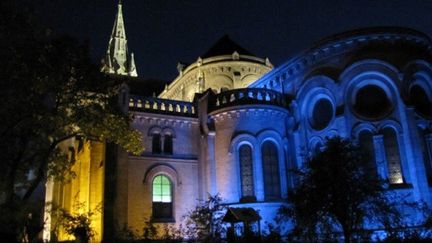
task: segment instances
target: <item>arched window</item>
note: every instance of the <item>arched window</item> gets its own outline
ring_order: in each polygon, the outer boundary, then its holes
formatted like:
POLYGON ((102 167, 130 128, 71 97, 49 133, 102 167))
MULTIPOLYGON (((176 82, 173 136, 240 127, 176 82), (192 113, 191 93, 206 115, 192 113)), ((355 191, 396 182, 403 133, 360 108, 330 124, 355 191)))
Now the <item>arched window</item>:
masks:
POLYGON ((247 201, 252 200, 253 200, 254 194, 253 170, 252 155, 252 148, 248 145, 245 144, 240 146, 239 151, 240 170, 241 174, 241 193, 242 199, 247 201))
POLYGON ((401 165, 400 153, 399 148, 397 136, 395 130, 389 127, 385 127, 382 132, 384 139, 385 154, 386 156, 388 172, 388 179, 391 184, 400 184, 404 183, 401 165))
POLYGON ((426 170, 426 174, 429 185, 432 185, 432 151, 430 151, 428 147, 427 132, 423 129, 419 127, 418 129, 422 152, 424 161, 424 165, 426 170))
POLYGON ((155 154, 160 154, 161 152, 161 137, 160 133, 154 133, 152 136, 152 153, 155 154))
POLYGON ((334 111, 333 106, 330 100, 325 98, 320 98, 322 99, 317 100, 313 106, 313 108, 310 115, 309 120, 311 127, 316 130, 322 130, 328 126, 332 120, 334 116, 334 111))
POLYGON ((358 90, 355 96, 355 102, 353 107, 357 114, 369 119, 378 119, 388 114, 392 110, 392 105, 391 101, 384 90, 380 87, 375 85, 366 85, 358 90))
POLYGON ((280 180, 279 167, 278 154, 276 145, 273 142, 267 141, 262 144, 262 159, 264 175, 264 180, 265 200, 270 200, 279 199, 281 194, 280 191, 280 180))
POLYGON ((369 169, 373 176, 377 176, 377 171, 375 157, 375 151, 372 133, 368 130, 364 130, 360 132, 359 137, 359 143, 364 153, 366 163, 366 167, 369 169))
POLYGON ((170 134, 166 133, 165 135, 164 133, 164 143, 163 150, 165 154, 167 154, 172 155, 173 153, 173 136, 170 134))
POLYGON ((432 102, 430 98, 428 96, 425 90, 419 85, 414 85, 410 90, 410 97, 411 101, 415 108, 416 112, 428 118, 432 118, 432 102))
POLYGON ((153 179, 152 188, 152 207, 153 211, 152 216, 153 219, 162 219, 168 220, 172 219, 172 200, 173 202, 172 193, 172 184, 170 180, 167 176, 163 175, 158 175, 153 179))

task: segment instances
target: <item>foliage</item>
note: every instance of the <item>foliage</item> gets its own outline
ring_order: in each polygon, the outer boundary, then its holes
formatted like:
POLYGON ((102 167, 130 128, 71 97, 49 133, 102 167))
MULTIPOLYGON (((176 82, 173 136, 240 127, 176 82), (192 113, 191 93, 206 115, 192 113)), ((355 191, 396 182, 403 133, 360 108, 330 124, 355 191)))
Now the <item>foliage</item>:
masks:
POLYGON ((76 203, 73 207, 75 212, 79 212, 81 213, 72 213, 67 210, 66 209, 54 206, 51 212, 53 216, 56 220, 56 232, 60 229, 64 230, 67 234, 72 235, 80 242, 88 242, 95 235, 95 231, 91 227, 91 217, 97 213, 101 213, 101 205, 92 210, 85 211, 85 205, 82 203, 76 203), (80 212, 84 211, 83 213, 80 212))
POLYGON ((224 230, 222 219, 223 219, 223 212, 225 211, 226 207, 221 204, 222 199, 217 193, 214 197, 210 195, 206 201, 202 202, 186 215, 184 216, 185 224, 184 234, 190 239, 199 239, 208 242, 215 242, 219 241, 224 230))
POLYGON ((125 225, 120 229, 115 231, 115 235, 113 239, 106 239, 108 243, 109 242, 134 242, 139 238, 138 235, 138 230, 134 230, 129 227, 126 225, 125 225))
MULTIPOLYGON (((66 155, 67 151, 61 149, 61 145, 70 138, 76 137, 86 140, 107 141, 120 145, 128 151, 137 154, 142 152, 141 134, 129 126, 130 118, 117 108, 117 92, 119 85, 99 72, 98 68, 90 59, 88 44, 80 43, 72 38, 55 36, 51 31, 39 26, 25 6, 11 0, 0 1, 0 43, 2 47, 0 54, 0 65, 2 69, 0 73, 0 115, 3 119, 0 125, 0 149, 2 156, 0 175, 0 199, 1 208, 14 214, 26 215, 26 212, 21 212, 37 187, 49 177, 56 179, 63 179, 74 175, 66 173, 74 163, 73 156, 66 155)), ((13 226, 9 231, 4 228, 0 230, 2 238, 17 232, 20 224, 15 217, 8 217, 2 213, 0 221, 13 226)))
POLYGON ((263 235, 263 242, 282 242, 282 237, 280 232, 277 226, 274 225, 270 223, 267 223, 267 234, 263 235))
POLYGON ((334 232, 342 232, 346 242, 350 242, 356 237, 360 237, 360 233, 368 225, 376 225, 382 227, 394 227, 400 223, 401 217, 395 205, 391 203, 386 192, 386 183, 372 173, 365 158, 363 151, 359 147, 347 140, 337 137, 326 140, 325 149, 309 159, 304 167, 297 172, 299 179, 297 187, 289 194, 290 206, 281 208, 279 220, 293 220, 295 225, 292 235, 308 241, 316 241, 326 237, 335 238, 334 232))
POLYGON ((149 220, 147 219, 146 218, 145 223, 143 230, 143 238, 145 242, 151 242, 151 240, 153 240, 157 239, 158 228, 149 220))
POLYGON ((171 224, 166 224, 166 223, 162 225, 162 234, 160 238, 162 241, 163 242, 172 242, 170 243, 179 242, 183 242, 182 228, 181 226, 178 228, 171 224))

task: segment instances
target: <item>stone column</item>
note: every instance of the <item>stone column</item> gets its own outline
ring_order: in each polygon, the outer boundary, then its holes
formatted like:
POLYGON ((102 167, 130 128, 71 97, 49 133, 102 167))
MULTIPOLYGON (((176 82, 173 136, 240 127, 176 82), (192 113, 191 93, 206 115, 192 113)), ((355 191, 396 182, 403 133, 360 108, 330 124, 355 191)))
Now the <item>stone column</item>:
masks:
POLYGON ((383 179, 388 179, 388 173, 387 162, 385 153, 385 149, 383 141, 383 136, 382 134, 378 134, 373 136, 374 149, 375 153, 375 158, 378 175, 383 179))
POLYGON ((51 236, 51 213, 53 200, 53 196, 54 182, 50 179, 49 178, 45 184, 45 201, 44 214, 44 218, 43 239, 44 242, 50 242, 51 236))
POLYGON ((102 241, 103 231, 103 211, 104 199, 105 159, 105 144, 102 142, 91 141, 91 146, 90 176, 89 208, 93 213, 91 220, 91 225, 96 233, 93 239, 98 242, 102 241))
POLYGON ((281 197, 283 198, 287 198, 288 193, 287 178, 287 172, 286 174, 287 169, 286 165, 285 146, 285 142, 283 142, 283 144, 279 146, 279 167, 280 175, 281 197))
POLYGON ((254 146, 254 158, 257 158, 254 160, 255 168, 257 169, 253 172, 256 173, 255 190, 255 195, 257 199, 257 201, 264 201, 265 198, 264 193, 264 180, 262 159, 261 148, 258 143, 254 146))
POLYGON ((208 182, 207 188, 208 192, 213 196, 214 195, 219 191, 217 191, 216 178, 216 171, 215 150, 215 137, 216 133, 214 131, 210 131, 208 134, 207 141, 208 146, 207 157, 207 184, 208 182))

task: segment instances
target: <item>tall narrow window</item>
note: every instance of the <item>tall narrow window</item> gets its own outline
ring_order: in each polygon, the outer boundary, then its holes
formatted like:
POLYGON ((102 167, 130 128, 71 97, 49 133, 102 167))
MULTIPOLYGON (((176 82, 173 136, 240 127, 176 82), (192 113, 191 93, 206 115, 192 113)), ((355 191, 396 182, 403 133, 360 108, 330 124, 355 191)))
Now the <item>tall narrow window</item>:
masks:
POLYGON ((152 135, 152 153, 155 154, 160 154, 161 152, 161 137, 159 133, 156 133, 152 135))
POLYGON ((252 154, 252 150, 250 146, 248 145, 241 145, 239 149, 240 170, 241 172, 241 188, 242 198, 246 200, 251 199, 251 201, 254 194, 253 172, 252 154))
POLYGON ((359 142, 362 149, 364 153, 366 165, 365 165, 370 171, 374 177, 378 175, 377 172, 375 157, 375 152, 373 140, 373 136, 371 132, 367 130, 364 130, 360 132, 359 137, 359 142))
POLYGON ((164 137, 164 152, 165 154, 169 154, 169 155, 173 154, 173 142, 172 135, 170 134, 165 134, 164 137))
POLYGON ((265 199, 270 200, 279 199, 281 194, 280 191, 280 180, 279 167, 278 154, 277 149, 275 144, 267 140, 262 146, 262 159, 264 175, 264 181, 265 199))
POLYGON ((172 219, 172 185, 170 180, 167 176, 163 175, 159 175, 154 178, 152 185, 153 192, 152 199, 153 213, 152 215, 153 219, 163 219, 167 220, 172 219))
POLYGON ((421 145, 422 152, 423 156, 424 164, 426 170, 426 174, 429 185, 432 185, 432 156, 431 151, 428 150, 428 143, 425 130, 418 128, 420 141, 421 145))
POLYGON ((384 129, 383 128, 383 132, 385 151, 387 161, 388 173, 389 182, 392 184, 400 184, 404 183, 401 165, 400 153, 398 144, 397 135, 394 129, 388 127, 384 129))

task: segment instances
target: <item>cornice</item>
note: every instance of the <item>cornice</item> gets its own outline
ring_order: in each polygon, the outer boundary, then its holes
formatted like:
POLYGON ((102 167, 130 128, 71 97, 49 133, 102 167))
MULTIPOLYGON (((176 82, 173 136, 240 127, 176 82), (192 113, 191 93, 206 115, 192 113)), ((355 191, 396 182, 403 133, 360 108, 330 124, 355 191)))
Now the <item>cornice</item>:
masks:
POLYGON ((304 52, 290 59, 280 66, 274 69, 255 82, 250 85, 250 87, 261 87, 268 83, 271 80, 279 80, 283 81, 322 61, 325 59, 338 54, 349 52, 361 46, 376 42, 380 42, 385 41, 390 42, 401 41, 421 46, 428 50, 429 53, 432 54, 432 43, 428 36, 419 32, 413 30, 402 28, 373 28, 347 32, 331 37, 319 42, 311 48, 304 52))

